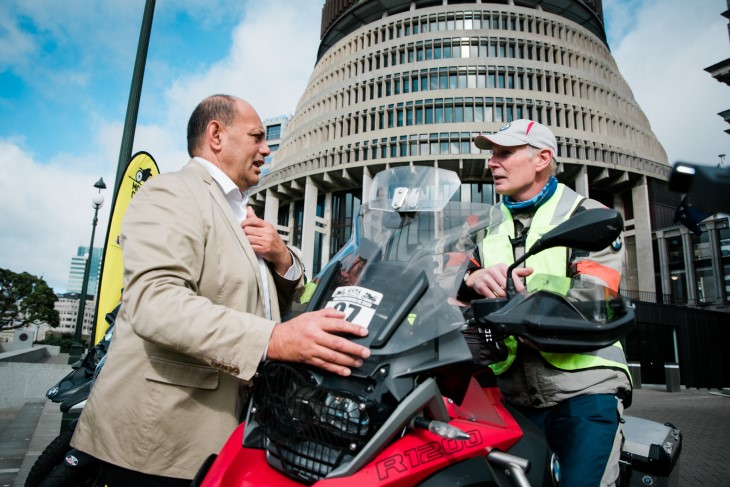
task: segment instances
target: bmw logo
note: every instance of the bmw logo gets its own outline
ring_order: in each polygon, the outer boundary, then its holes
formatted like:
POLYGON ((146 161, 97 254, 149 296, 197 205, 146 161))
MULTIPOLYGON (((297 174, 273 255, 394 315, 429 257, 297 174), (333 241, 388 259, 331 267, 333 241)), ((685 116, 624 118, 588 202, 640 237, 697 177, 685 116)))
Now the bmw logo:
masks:
POLYGON ((620 235, 619 237, 618 237, 611 243, 610 248, 613 253, 617 253, 621 250, 622 246, 622 239, 620 235))
POLYGON ((64 458, 65 463, 72 467, 73 467, 77 466, 79 462, 78 458, 73 455, 69 454, 64 458))

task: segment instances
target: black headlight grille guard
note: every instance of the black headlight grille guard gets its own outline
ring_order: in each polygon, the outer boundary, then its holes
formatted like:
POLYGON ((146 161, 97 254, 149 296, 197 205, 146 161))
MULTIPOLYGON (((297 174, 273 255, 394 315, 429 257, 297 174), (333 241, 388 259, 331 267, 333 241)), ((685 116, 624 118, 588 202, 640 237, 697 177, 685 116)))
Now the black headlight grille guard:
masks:
POLYGON ((346 460, 353 457, 373 435, 379 425, 374 424, 378 415, 373 403, 351 392, 324 388, 318 384, 313 375, 304 368, 283 363, 270 362, 263 367, 258 377, 253 399, 252 415, 263 431, 270 464, 298 481, 312 483, 324 477, 346 460))

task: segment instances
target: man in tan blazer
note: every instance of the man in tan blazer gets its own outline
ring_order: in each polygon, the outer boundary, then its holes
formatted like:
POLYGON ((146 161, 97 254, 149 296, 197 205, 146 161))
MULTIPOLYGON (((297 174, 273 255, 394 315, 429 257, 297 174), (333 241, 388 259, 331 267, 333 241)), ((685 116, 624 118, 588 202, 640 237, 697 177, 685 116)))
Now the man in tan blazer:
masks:
POLYGON ((163 174, 148 181, 131 202, 122 225, 120 240, 123 252, 125 288, 107 360, 76 428, 71 445, 104 461, 108 485, 187 485, 207 456, 218 451, 239 422, 255 372, 263 358, 306 363, 343 375, 360 366, 370 351, 337 334, 366 335, 366 329, 344 321, 344 314, 332 309, 303 314, 281 324, 280 319, 303 284, 303 268, 297 257, 287 248, 272 225, 256 217, 247 204, 246 190, 258 183, 264 158, 270 153, 260 117, 246 101, 226 95, 216 95, 203 100, 194 111, 188 125, 188 152, 193 159, 179 172, 163 174))

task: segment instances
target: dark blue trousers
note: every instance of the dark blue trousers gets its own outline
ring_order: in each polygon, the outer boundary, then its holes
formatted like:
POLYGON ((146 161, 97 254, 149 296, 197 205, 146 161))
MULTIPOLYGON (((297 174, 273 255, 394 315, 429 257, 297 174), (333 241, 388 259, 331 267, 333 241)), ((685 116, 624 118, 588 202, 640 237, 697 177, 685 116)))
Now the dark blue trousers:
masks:
POLYGON ((551 448, 558 456, 561 475, 561 487, 573 487, 577 486, 598 487, 607 467, 619 425, 618 399, 612 394, 592 394, 575 397, 549 408, 517 408, 545 433, 551 448))

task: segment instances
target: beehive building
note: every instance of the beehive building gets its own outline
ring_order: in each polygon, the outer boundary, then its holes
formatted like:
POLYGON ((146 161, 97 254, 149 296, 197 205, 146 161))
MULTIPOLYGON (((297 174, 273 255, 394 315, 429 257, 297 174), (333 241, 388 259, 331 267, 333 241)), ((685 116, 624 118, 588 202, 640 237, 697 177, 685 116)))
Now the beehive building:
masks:
POLYGON ((581 193, 620 210, 625 217, 627 254, 622 289, 656 292, 652 227, 669 218, 673 208, 655 202, 654 193, 661 193, 670 170, 667 157, 616 64, 606 43, 601 0, 509 0, 495 1, 415 0, 327 0, 323 5, 321 39, 316 64, 267 175, 257 188, 252 201, 263 208, 265 219, 278 222, 281 233, 302 250, 309 277, 316 273, 349 237, 350 225, 375 173, 398 165, 426 165, 455 170, 462 179, 462 201, 496 201, 484 153, 471 143, 478 133, 495 131, 512 119, 529 118, 550 126, 558 138, 558 179, 581 193))

